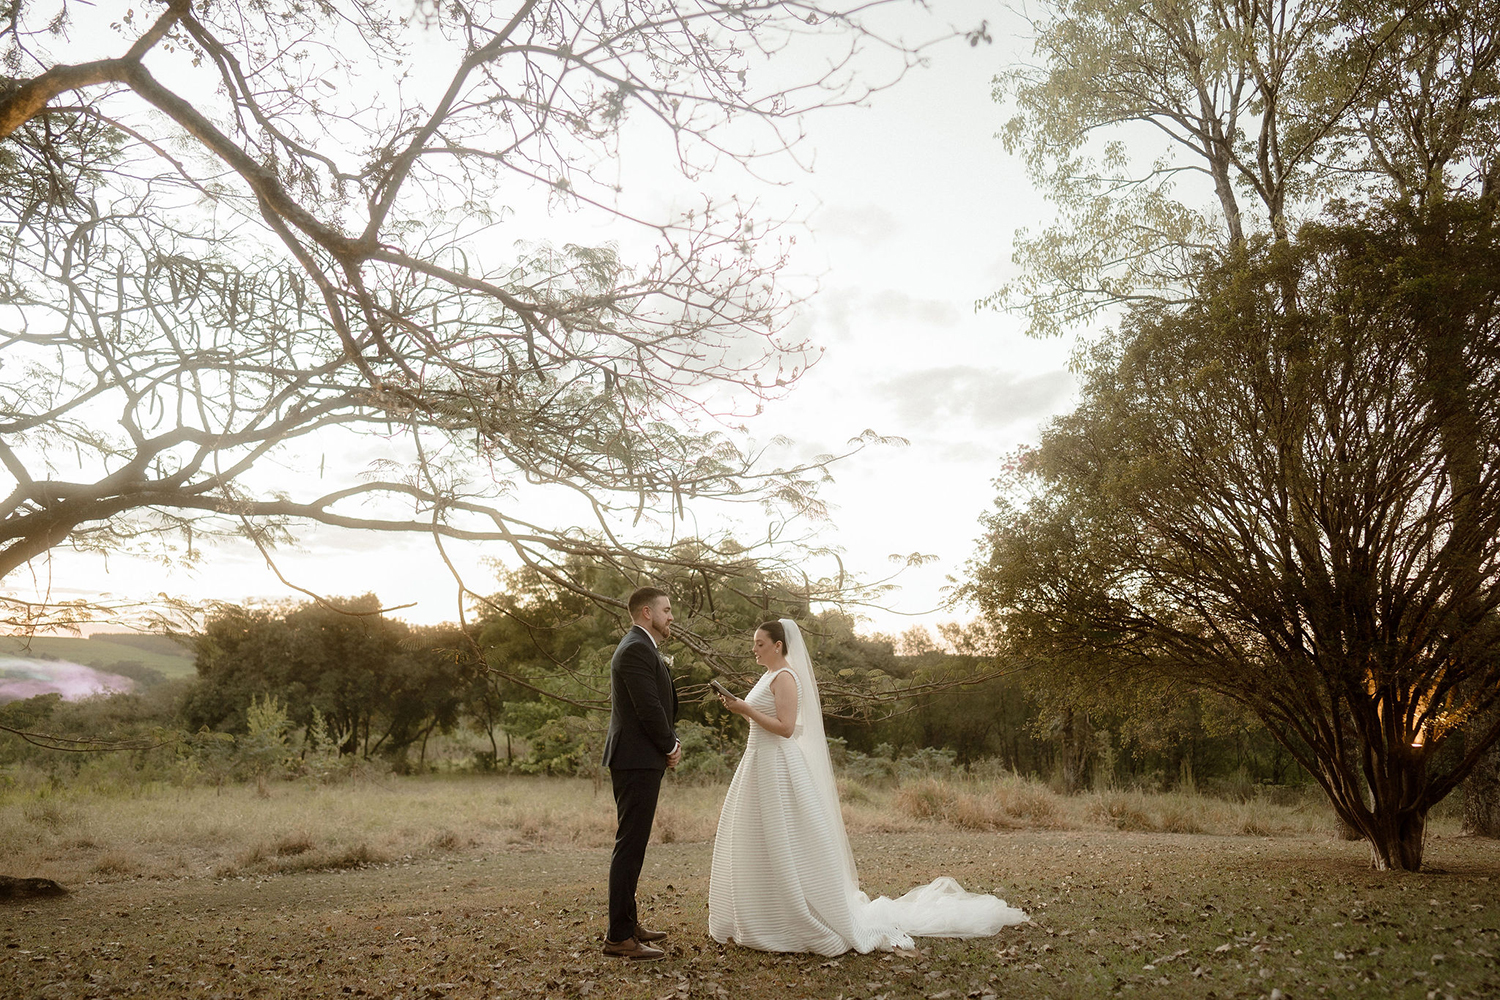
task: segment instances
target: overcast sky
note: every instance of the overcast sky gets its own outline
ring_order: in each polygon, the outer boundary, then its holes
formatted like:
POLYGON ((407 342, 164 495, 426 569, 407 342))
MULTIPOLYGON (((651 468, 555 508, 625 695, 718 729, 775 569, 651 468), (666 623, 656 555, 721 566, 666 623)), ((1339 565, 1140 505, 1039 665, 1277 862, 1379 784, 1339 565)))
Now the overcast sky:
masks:
MULTIPOLYGON (((989 97, 994 73, 1030 53, 1014 19, 994 3, 938 0, 930 15, 907 8, 904 35, 912 42, 987 20, 994 44, 972 47, 957 39, 931 49, 929 63, 863 107, 821 112, 805 121, 816 169, 769 196, 809 217, 811 232, 800 235, 795 268, 818 278, 819 290, 797 320, 798 328, 827 351, 792 395, 750 424, 756 440, 785 435, 795 442, 782 459, 833 451, 867 428, 908 439, 909 447, 871 449, 834 468, 836 480, 824 493, 834 512, 820 539, 843 550, 845 566, 868 578, 890 574, 890 554, 920 552, 938 557, 928 566, 903 571, 887 611, 870 611, 866 629, 892 632, 967 616, 961 611, 940 611, 942 587, 973 552, 980 515, 991 501, 1000 456, 1035 437, 1042 422, 1071 404, 1074 383, 1065 368, 1072 344, 1027 339, 1019 318, 974 308, 975 300, 994 290, 1009 275, 1013 231, 1045 221, 1048 209, 994 135, 1006 115, 989 97)), ((399 614, 418 623, 455 619, 454 586, 427 542, 317 530, 280 556, 281 569, 298 584, 326 594, 374 589, 388 605, 417 603, 399 614)), ((123 595, 168 594, 235 601, 291 596, 252 550, 220 545, 193 570, 127 557, 103 561, 60 553, 50 567, 53 598, 106 591, 123 595)), ((463 550, 456 555, 466 567, 479 567, 483 553, 463 550)), ((23 572, 6 582, 28 594, 23 572)))

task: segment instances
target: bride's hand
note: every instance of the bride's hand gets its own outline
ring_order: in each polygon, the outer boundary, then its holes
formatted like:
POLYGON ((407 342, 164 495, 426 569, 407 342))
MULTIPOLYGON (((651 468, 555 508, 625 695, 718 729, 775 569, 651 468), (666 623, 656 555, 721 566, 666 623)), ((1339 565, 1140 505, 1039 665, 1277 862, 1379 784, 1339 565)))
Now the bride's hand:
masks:
POLYGON ((730 698, 720 695, 719 699, 722 705, 733 714, 744 716, 748 715, 749 706, 744 700, 735 698, 730 698))

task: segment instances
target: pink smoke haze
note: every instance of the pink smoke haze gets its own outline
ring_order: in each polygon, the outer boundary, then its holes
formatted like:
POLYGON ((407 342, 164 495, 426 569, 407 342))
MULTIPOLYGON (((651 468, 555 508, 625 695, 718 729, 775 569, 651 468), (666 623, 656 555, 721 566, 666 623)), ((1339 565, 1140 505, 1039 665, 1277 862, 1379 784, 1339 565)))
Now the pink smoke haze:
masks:
POLYGON ((40 694, 59 693, 66 700, 77 700, 105 692, 130 692, 134 685, 133 680, 120 675, 99 671, 87 666, 61 660, 39 660, 0 656, 0 703, 29 698, 40 694))

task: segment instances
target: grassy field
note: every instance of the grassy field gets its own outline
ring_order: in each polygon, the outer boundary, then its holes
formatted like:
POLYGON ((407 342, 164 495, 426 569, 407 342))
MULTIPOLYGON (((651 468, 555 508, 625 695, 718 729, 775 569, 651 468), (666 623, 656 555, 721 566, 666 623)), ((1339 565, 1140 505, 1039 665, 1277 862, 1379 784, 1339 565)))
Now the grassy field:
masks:
POLYGON ((304 784, 161 790, 109 797, 14 785, 0 801, 0 842, 7 846, 3 874, 55 877, 74 890, 68 897, 0 907, 0 996, 69 1000, 88 997, 500 997, 785 998, 1184 997, 1500 997, 1500 843, 1458 837, 1451 821, 1440 818, 1428 840, 1428 871, 1412 876, 1371 872, 1364 845, 1335 840, 1327 816, 1308 801, 1239 805, 1186 796, 1102 795, 1060 799, 1027 783, 923 783, 900 789, 847 788, 847 817, 865 889, 891 895, 946 873, 1028 910, 1034 921, 978 942, 923 940, 917 953, 824 958, 762 954, 714 944, 705 933, 708 866, 721 787, 668 786, 643 880, 641 901, 653 924, 670 931, 668 959, 638 966, 599 955, 612 811, 608 791, 588 781, 499 778, 388 778, 331 787, 304 784), (1172 825, 1196 825, 1199 832, 1162 832, 1172 825))
POLYGON ((70 637, 42 636, 27 638, 0 635, 0 654, 22 657, 46 656, 104 670, 117 663, 135 662, 158 671, 169 678, 194 676, 196 672, 194 655, 191 650, 164 636, 123 633, 101 633, 90 637, 70 637))

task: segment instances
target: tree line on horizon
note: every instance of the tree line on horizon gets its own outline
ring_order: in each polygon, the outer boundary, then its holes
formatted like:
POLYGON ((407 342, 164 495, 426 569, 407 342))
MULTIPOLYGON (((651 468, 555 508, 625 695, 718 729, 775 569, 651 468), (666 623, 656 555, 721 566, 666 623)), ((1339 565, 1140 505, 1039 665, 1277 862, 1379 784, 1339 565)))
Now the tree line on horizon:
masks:
MULTIPOLYGON (((276 727, 285 776, 307 772, 306 756, 368 761, 413 774, 439 768, 575 775, 595 774, 608 718, 608 663, 626 621, 523 571, 507 575, 510 592, 489 598, 490 609, 469 624, 420 627, 383 615, 375 595, 275 609, 223 606, 192 640, 198 676, 70 704, 48 695, 0 706, 0 726, 120 739, 175 729, 179 743, 158 752, 169 757, 193 746, 223 757, 226 739, 248 747, 243 778, 264 769, 266 725, 276 727), (431 739, 446 736, 442 761, 427 756, 431 739)), ((849 615, 785 607, 768 611, 727 590, 714 602, 721 632, 709 657, 675 641, 664 647, 683 698, 679 729, 689 753, 680 778, 726 780, 744 743, 743 725, 708 695, 709 676, 746 691, 759 669, 747 655, 751 630, 769 614, 795 616, 803 625, 824 691, 827 728, 842 764, 869 780, 893 778, 907 765, 950 771, 981 767, 1046 780, 1062 792, 1119 787, 1200 789, 1243 798, 1263 786, 1305 783, 1306 775, 1251 719, 1223 704, 1172 694, 1095 703, 1087 714, 974 650, 962 629, 947 626, 940 641, 918 627, 899 637, 859 635, 849 615)), ((77 759, 6 740, 2 760, 68 770, 77 759)), ((146 771, 162 774, 161 761, 136 752, 146 771)))

